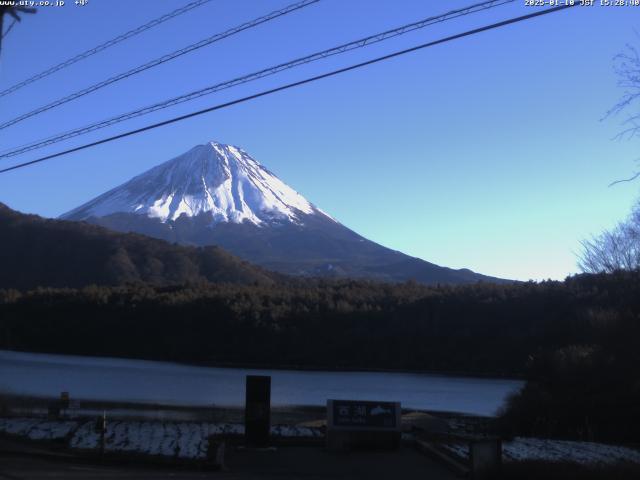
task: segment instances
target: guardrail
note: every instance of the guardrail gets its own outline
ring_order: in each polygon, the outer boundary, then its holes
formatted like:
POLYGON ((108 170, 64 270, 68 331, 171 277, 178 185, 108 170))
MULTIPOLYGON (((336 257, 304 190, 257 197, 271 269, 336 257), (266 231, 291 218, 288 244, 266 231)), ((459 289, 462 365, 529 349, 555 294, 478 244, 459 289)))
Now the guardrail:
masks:
POLYGON ((422 452, 443 463, 458 475, 476 480, 491 479, 502 467, 502 439, 494 436, 480 435, 448 434, 432 434, 423 432, 417 434, 415 439, 416 447, 422 452), (466 455, 453 453, 455 449, 443 447, 447 445, 455 445, 460 447, 460 451, 466 451, 466 455))

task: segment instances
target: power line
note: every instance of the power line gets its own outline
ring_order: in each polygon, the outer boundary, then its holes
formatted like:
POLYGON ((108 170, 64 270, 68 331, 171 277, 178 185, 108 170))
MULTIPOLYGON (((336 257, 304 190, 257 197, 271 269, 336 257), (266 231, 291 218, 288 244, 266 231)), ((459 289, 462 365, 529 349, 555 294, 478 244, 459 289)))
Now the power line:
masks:
POLYGON ((0 130, 4 129, 19 122, 94 92, 109 85, 137 74, 172 60, 176 58, 241 32, 316 3, 321 0, 302 0, 275 11, 212 36, 183 48, 170 53, 127 71, 112 77, 69 95, 10 120, 0 124, 0 130))
POLYGON ((302 65, 373 44, 435 24, 480 11, 514 2, 516 0, 491 0, 454 10, 393 29, 357 40, 284 63, 192 92, 98 122, 25 145, 13 149, 0 154, 0 158, 7 158, 38 149, 128 120, 176 105, 229 88, 256 80, 302 65))
POLYGON ((226 108, 265 96, 338 75, 350 71, 381 62, 413 52, 440 44, 523 21, 544 15, 564 10, 579 5, 575 3, 542 10, 470 30, 389 54, 356 64, 274 88, 187 114, 123 133, 86 144, 63 151, 9 167, 0 170, 0 174, 28 166, 96 146, 157 128, 217 110, 226 108))
POLYGON ((115 45, 178 16, 212 1, 213 0, 196 0, 184 6, 150 21, 147 23, 103 43, 62 62, 20 82, 0 92, 0 98, 14 92, 30 84, 48 76, 58 71, 115 45))

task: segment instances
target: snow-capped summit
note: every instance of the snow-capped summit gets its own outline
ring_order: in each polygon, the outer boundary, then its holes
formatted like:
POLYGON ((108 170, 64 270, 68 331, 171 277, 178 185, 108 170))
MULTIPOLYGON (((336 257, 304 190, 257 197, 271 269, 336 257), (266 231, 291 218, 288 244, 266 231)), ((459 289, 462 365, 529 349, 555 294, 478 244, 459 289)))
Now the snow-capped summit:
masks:
POLYGON ((210 211, 214 223, 228 222, 237 223, 249 222, 256 225, 286 221, 299 224, 302 214, 324 214, 297 192, 283 182, 240 148, 215 142, 196 146, 181 155, 157 166, 79 207, 63 215, 62 218, 80 220, 92 217, 102 217, 116 213, 133 213, 157 219, 163 222, 175 220, 182 215, 193 217, 210 211))

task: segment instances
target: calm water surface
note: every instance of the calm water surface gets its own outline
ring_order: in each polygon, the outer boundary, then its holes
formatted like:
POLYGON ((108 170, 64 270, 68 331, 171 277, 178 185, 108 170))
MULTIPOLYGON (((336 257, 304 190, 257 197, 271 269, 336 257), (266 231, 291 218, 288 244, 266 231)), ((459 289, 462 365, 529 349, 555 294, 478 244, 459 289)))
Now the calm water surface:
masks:
POLYGON ((161 362, 108 358, 10 352, 0 350, 0 391, 24 395, 57 397, 61 391, 69 391, 72 397, 81 400, 99 400, 201 406, 211 405, 226 406, 242 406, 244 402, 244 383, 246 374, 272 375, 272 403, 279 406, 294 405, 324 405, 327 399, 348 399, 400 401, 403 407, 439 411, 449 411, 492 416, 504 402, 507 395, 520 389, 524 383, 516 380, 476 378, 402 373, 300 371, 200 367, 161 362))

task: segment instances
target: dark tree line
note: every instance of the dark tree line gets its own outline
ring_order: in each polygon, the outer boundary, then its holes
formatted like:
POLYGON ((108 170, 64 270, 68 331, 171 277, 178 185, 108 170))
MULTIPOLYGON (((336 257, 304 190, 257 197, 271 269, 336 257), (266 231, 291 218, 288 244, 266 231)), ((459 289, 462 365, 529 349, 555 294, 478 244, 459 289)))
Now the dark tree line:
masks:
POLYGON ((54 352, 155 358, 188 362, 287 365, 324 368, 365 368, 451 371, 505 375, 526 375, 532 359, 565 348, 618 350, 616 344, 630 341, 626 334, 640 312, 640 273, 621 272, 609 275, 582 275, 559 282, 525 283, 509 285, 479 284, 463 286, 425 286, 414 283, 390 284, 344 280, 300 280, 296 282, 248 285, 227 284, 199 284, 163 287, 137 283, 124 286, 91 286, 80 289, 41 288, 26 292, 0 289, 0 347, 54 352))

